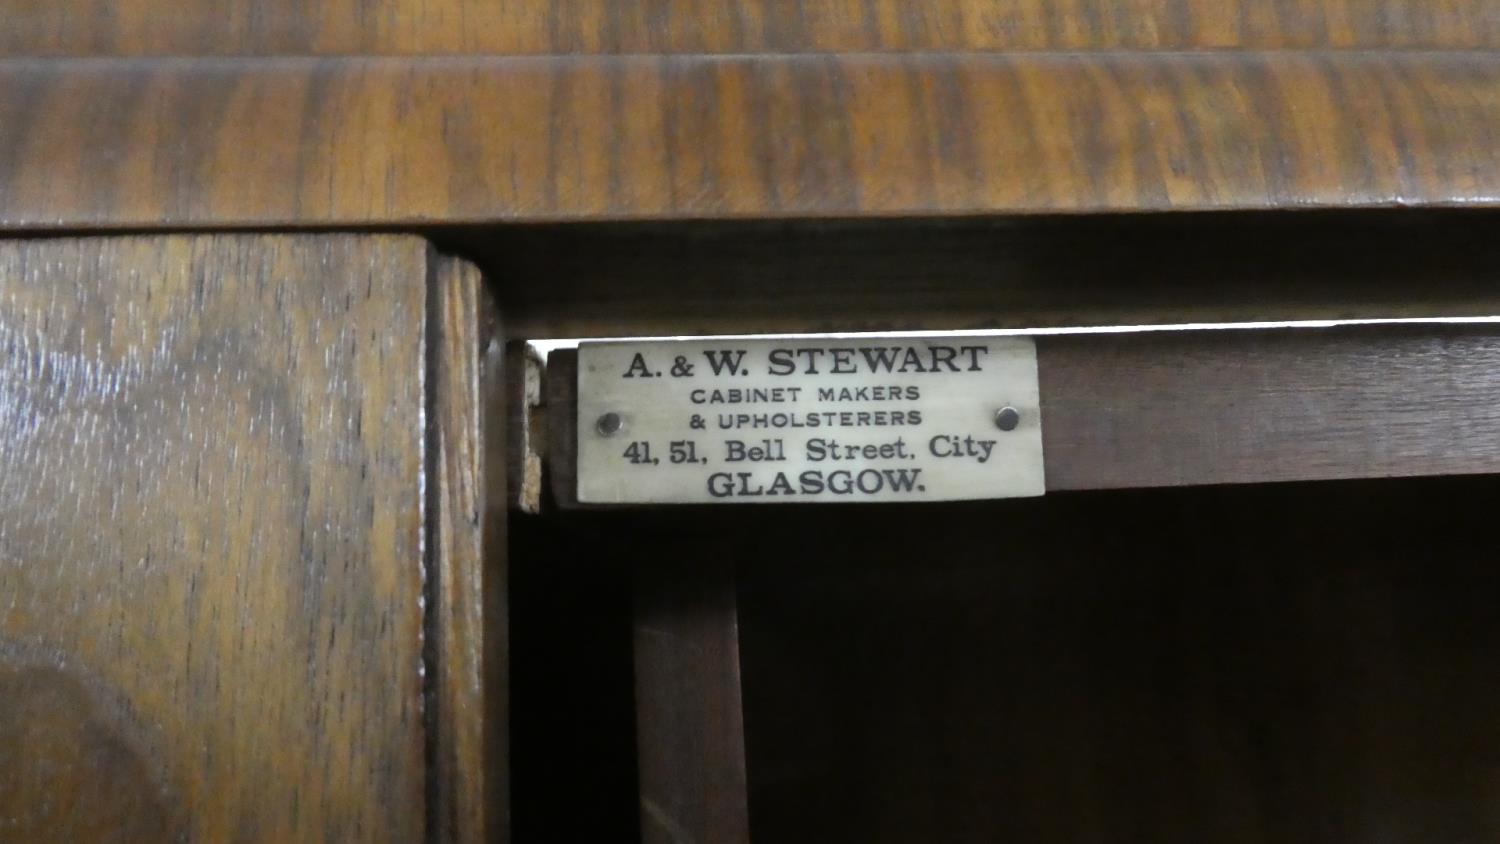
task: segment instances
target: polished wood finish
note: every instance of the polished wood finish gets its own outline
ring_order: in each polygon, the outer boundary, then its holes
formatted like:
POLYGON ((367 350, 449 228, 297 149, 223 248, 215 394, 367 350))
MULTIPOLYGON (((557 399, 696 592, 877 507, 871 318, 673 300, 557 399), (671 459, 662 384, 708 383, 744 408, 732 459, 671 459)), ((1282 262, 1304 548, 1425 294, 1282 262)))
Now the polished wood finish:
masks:
POLYGON ((426 715, 432 731, 429 743, 430 840, 446 842, 509 841, 508 714, 508 637, 503 392, 499 383, 502 364, 495 316, 477 269, 466 261, 432 255, 429 278, 432 436, 435 464, 430 477, 428 522, 433 551, 425 585, 432 600, 427 619, 429 690, 426 715))
POLYGON ((423 346, 428 246, 409 237, 265 235, 36 240, 0 243, 0 604, 0 837, 9 840, 418 841, 425 827, 422 618, 423 346))
POLYGON ((507 324, 517 337, 548 338, 1062 327, 1322 319, 1462 317, 1500 315, 1500 219, 1484 211, 1401 213, 1364 211, 1028 218, 996 220, 886 220, 550 225, 446 232, 444 248, 470 256, 494 278, 506 280, 507 324))
MULTIPOLYGON (((1500 473, 1500 325, 1377 325, 1273 330, 1234 329, 1040 336, 1037 340, 1044 459, 1048 491, 1492 473, 1500 473)), ((548 361, 549 458, 554 502, 565 508, 589 507, 576 501, 576 350, 558 350, 548 361)))
POLYGON ((1207 52, 1185 53, 977 53, 690 57, 653 56, 409 59, 0 60, 0 226, 16 228, 401 224, 597 219, 1020 214, 1048 212, 1490 205, 1500 176, 1500 58, 1489 52, 1207 52))
MULTIPOLYGON (((110 230, 405 228, 461 243, 494 270, 516 336, 966 328, 1171 321, 1498 313, 1492 225, 1472 216, 1416 224, 1403 212, 1349 223, 1340 238, 1307 213, 1276 233, 1236 215, 1221 229, 1119 227, 1119 217, 1051 229, 1054 214, 1493 206, 1500 201, 1500 3, 1414 0, 874 0, 623 2, 604 0, 331 0, 325 3, 0 0, 0 230, 46 233, 110 230), (786 231, 729 238, 672 230, 677 257, 643 245, 643 229, 559 233, 509 223, 995 217, 1009 222, 786 231)), ((1496 837, 1484 651, 1486 578, 1454 561, 1430 575, 1422 542, 1474 524, 1431 517, 1396 527, 1399 511, 1306 492, 1289 514, 1242 491, 1204 493, 1254 512, 1238 521, 1198 510, 1196 494, 1071 508, 1069 496, 918 512, 905 508, 708 516, 689 534, 667 516, 637 548, 640 513, 549 512, 529 577, 608 608, 598 557, 636 571, 623 657, 634 656, 636 702, 599 718, 591 693, 607 623, 541 600, 518 627, 570 642, 531 650, 532 709, 517 722, 554 728, 522 739, 535 838, 616 840, 622 818, 649 840, 747 841, 751 817, 762 840, 1287 841, 1483 840, 1496 837), (639 820, 600 793, 620 783, 597 749, 631 739, 639 740, 639 820), (1229 599, 1212 569, 1179 562, 1232 536, 1229 599), (1382 517, 1393 523, 1339 558, 1336 535, 1382 517), (1256 512, 1291 526, 1286 542, 1266 536, 1256 512), (737 565, 755 633, 741 637, 737 565), (1351 514, 1332 529, 1309 514, 1325 505, 1351 514), (1163 511, 1202 532, 1151 530, 1163 511), (1120 546, 1169 555, 1136 569, 1120 546)), ((0 329, 20 320, 0 365, 0 837, 492 841, 509 833, 509 625, 503 368, 475 272, 406 239, 325 237, 0 246, 0 329)), ((1496 471, 1490 329, 1046 339, 1042 347, 1053 489, 1496 471)), ((571 385, 553 382, 553 480, 571 479, 571 385)))
POLYGON ((1251 0, 939 0, 814 0, 795 4, 773 0, 621 3, 601 0, 331 0, 312 5, 291 0, 186 0, 166 9, 151 0, 5 0, 0 3, 0 55, 61 56, 182 55, 676 53, 744 54, 801 52, 1061 50, 1163 50, 1236 48, 1475 49, 1500 47, 1500 7, 1492 0, 1299 0, 1270 3, 1251 0))

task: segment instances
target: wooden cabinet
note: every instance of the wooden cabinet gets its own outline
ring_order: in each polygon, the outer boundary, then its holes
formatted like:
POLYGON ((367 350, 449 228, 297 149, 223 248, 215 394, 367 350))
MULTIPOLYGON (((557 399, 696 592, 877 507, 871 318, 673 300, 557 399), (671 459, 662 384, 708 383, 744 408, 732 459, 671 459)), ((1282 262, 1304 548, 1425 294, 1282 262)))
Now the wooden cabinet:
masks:
POLYGON ((1487 502, 1500 461, 1494 314, 1500 314, 1500 0, 867 0, 624 2, 589 0, 182 0, 0 0, 0 841, 788 841, 1409 842, 1497 840, 1493 671, 1487 502), (576 397, 566 352, 528 370, 526 340, 1009 329, 1037 332, 1048 496, 1040 501, 807 510, 587 509, 572 499, 576 397))

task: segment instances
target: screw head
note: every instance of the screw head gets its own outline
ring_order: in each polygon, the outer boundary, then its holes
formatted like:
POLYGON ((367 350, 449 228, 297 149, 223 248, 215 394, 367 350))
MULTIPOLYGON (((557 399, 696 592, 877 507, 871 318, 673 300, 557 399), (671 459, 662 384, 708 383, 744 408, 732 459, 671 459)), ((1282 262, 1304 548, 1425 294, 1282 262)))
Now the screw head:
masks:
POLYGON ((995 418, 995 424, 1000 430, 1009 432, 1014 430, 1019 426, 1020 420, 1020 412, 1013 407, 1007 406, 997 412, 995 418))
POLYGON ((614 412, 608 412, 601 415, 596 422, 595 428, 600 435, 608 437, 613 435, 621 430, 623 426, 623 421, 620 415, 614 412))

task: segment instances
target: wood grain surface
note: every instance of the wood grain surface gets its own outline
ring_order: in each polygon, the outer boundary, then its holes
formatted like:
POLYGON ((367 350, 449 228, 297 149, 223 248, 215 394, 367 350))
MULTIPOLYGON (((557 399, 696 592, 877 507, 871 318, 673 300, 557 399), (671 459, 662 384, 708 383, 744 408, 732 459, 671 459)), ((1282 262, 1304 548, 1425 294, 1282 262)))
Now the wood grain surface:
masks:
POLYGON ((1325 330, 1235 331, 1042 338, 1038 346, 1048 490, 1169 486, 1500 472, 1500 326, 1346 328, 1325 330))
POLYGON ((422 507, 425 242, 415 238, 372 236, 178 236, 0 242, 0 840, 419 841, 425 824, 422 650, 422 507))
POLYGON ((271 58, 0 60, 0 225, 12 228, 396 224, 640 218, 667 219, 928 215, 1272 208, 1490 205, 1500 176, 1500 56, 1488 51, 1189 52, 1185 53, 965 53, 688 57, 271 58))
POLYGON ((426 619, 428 687, 427 703, 430 840, 445 842, 509 841, 508 768, 508 639, 504 448, 500 348, 495 318, 478 270, 466 261, 429 254, 431 395, 430 441, 436 466, 429 473, 428 536, 433 548, 425 586, 432 599, 426 619))
POLYGON ((165 7, 150 0, 3 0, 0 4, 0 56, 163 55, 665 53, 728 53, 923 51, 1272 48, 1493 48, 1500 45, 1500 6, 1491 0, 1280 0, 926 0, 816 0, 794 3, 771 0, 652 0, 640 3, 582 0, 331 0, 314 4, 285 0, 190 0, 165 7))

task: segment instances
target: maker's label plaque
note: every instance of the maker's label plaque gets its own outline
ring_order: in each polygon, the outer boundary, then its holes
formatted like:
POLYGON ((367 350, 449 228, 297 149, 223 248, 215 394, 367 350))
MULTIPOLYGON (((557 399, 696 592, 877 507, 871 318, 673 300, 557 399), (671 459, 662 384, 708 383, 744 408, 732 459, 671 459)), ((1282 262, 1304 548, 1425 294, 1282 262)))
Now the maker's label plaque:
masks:
POLYGON ((763 339, 581 344, 578 357, 578 499, 586 503, 769 503, 935 501, 1042 495, 1045 489, 1035 343, 1030 337, 861 338, 855 339, 763 339))

